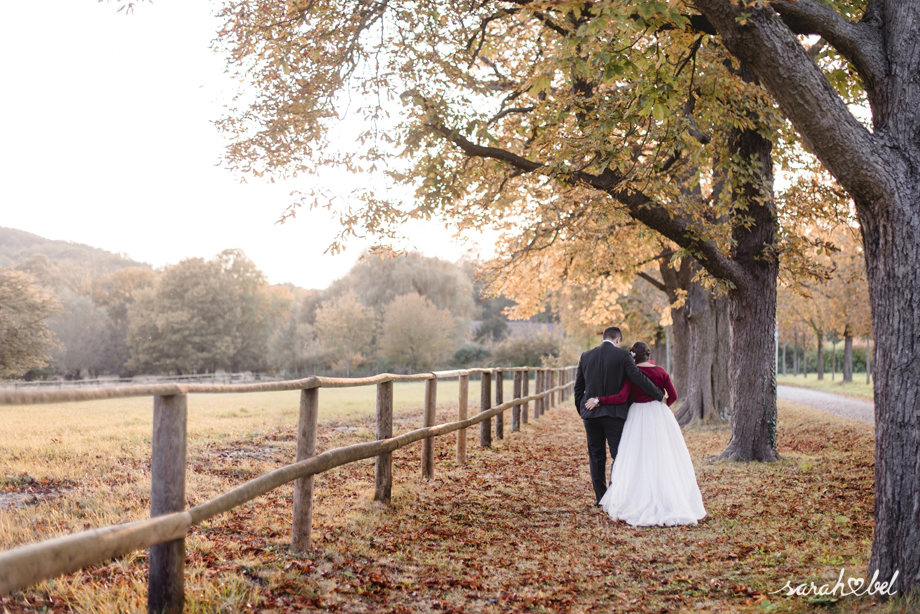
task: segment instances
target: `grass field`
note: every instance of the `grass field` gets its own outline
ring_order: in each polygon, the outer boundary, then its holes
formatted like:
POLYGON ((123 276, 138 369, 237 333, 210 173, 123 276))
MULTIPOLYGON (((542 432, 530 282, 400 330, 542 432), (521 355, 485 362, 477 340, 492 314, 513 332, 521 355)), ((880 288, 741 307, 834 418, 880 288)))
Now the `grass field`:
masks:
MULTIPOLYGON (((838 603, 812 603, 806 598, 769 595, 787 581, 823 583, 835 579, 842 566, 855 576, 865 576, 872 530, 872 427, 781 402, 778 446, 783 459, 775 464, 730 464, 712 461, 731 436, 727 427, 693 428, 685 432, 709 516, 695 527, 637 529, 612 522, 592 506, 581 422, 566 404, 483 451, 471 435, 468 465, 454 465, 454 436, 437 439, 435 480, 419 478, 419 443, 394 453, 394 501, 390 508, 373 502, 373 461, 358 462, 317 476, 313 551, 305 555, 289 553, 292 489, 289 485, 193 529, 187 539, 186 612, 296 612, 313 609, 341 612, 810 612, 824 606, 839 611, 907 611, 898 604, 882 606, 848 597, 838 603)), ((2 408, 6 427, 0 435, 0 501, 0 547, 5 548, 87 528, 147 516, 151 399, 64 405, 2 408)), ((188 499, 193 505, 293 459, 298 393, 190 397, 188 499)), ((142 551, 0 599, 4 612, 144 612, 146 595, 146 555, 142 551)), ((320 451, 372 438, 373 388, 320 391, 320 451)), ((420 426, 423 384, 396 384, 396 432, 420 426)), ((439 384, 438 422, 455 419, 457 382, 439 384)), ((471 381, 470 400, 479 400, 479 384, 471 381)))
POLYGON ((802 387, 847 396, 864 400, 873 401, 873 383, 866 384, 864 373, 853 375, 853 382, 843 382, 842 375, 838 373, 835 380, 831 380, 831 375, 825 372, 823 380, 818 380, 816 373, 810 373, 807 377, 788 375, 778 375, 777 380, 779 384, 802 387))

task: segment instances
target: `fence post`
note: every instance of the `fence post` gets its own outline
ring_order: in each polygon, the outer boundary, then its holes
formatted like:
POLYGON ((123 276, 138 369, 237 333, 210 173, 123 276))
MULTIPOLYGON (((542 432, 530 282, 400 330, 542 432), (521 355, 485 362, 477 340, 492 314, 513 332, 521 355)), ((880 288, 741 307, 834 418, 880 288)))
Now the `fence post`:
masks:
MULTIPOLYGON (((481 380, 480 412, 484 412, 490 409, 491 399, 491 372, 483 372, 481 380)), ((483 447, 491 447, 491 418, 480 422, 480 445, 483 447)))
MULTIPOLYGON (((376 439, 381 440, 391 438, 393 434, 393 381, 377 384, 376 427, 376 439)), ((392 453, 385 453, 375 457, 375 485, 374 500, 387 504, 391 502, 392 480, 392 453)))
MULTIPOLYGON (((550 378, 550 389, 556 388, 558 370, 554 368, 549 372, 550 378)), ((554 408, 557 404, 557 392, 552 392, 550 395, 550 402, 549 404, 550 408, 554 408)))
MULTIPOLYGON (((499 369, 496 373, 495 390, 495 400, 496 406, 503 404, 503 371, 499 369)), ((497 439, 502 440, 504 435, 503 420, 503 412, 496 415, 495 430, 495 435, 497 439)))
MULTIPOLYGON (((434 426, 436 417, 436 403, 437 379, 433 377, 430 379, 426 380, 425 391, 424 420, 424 427, 434 426)), ((422 440, 422 477, 428 479, 433 478, 434 462, 434 449, 435 437, 429 437, 422 440)))
MULTIPOLYGON (((186 502, 185 497, 187 449, 187 394, 165 396, 155 396, 154 402, 151 468, 151 518, 184 510, 186 502)), ((149 550, 148 614, 181 613, 184 608, 184 582, 185 538, 151 546, 149 550)))
MULTIPOLYGON (((459 376, 459 391, 458 420, 466 420, 468 417, 468 406, 469 374, 464 374, 459 376)), ((467 440, 467 429, 463 428, 457 432, 457 445, 456 458, 458 466, 466 463, 467 440)))
MULTIPOLYGON (((530 371, 525 369, 522 373, 522 397, 526 397, 529 396, 529 385, 530 371)), ((521 410, 521 416, 522 424, 528 424, 528 416, 529 402, 523 404, 521 410)))
MULTIPOLYGON (((522 395, 522 379, 523 373, 520 371, 515 371, 513 378, 513 399, 520 399, 522 395)), ((511 428, 512 432, 520 431, 521 409, 521 405, 517 405, 512 408, 512 424, 511 428)))
MULTIPOLYGON (((538 368, 535 372, 535 394, 540 394, 543 390, 543 370, 538 368)), ((535 400, 534 413, 534 420, 538 419, 542 414, 544 399, 540 397, 540 399, 535 400)))
MULTIPOLYGON (((293 520, 292 533, 292 551, 303 552, 309 550, 311 545, 314 475, 294 480, 293 520)), ((297 438, 296 462, 300 462, 315 456, 316 448, 318 413, 318 388, 301 389, 300 407, 297 438)))

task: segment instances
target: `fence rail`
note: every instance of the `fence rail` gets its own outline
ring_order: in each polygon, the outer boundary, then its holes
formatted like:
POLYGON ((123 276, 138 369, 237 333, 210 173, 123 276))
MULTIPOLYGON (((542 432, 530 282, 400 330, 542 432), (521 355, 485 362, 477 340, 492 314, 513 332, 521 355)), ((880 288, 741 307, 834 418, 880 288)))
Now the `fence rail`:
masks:
POLYGON ((232 373, 218 372, 220 373, 181 375, 142 375, 129 378, 107 377, 88 379, 76 379, 36 380, 32 381, 14 380, 0 381, 0 389, 9 388, 39 389, 44 388, 69 388, 103 386, 120 386, 157 383, 181 383, 204 382, 218 383, 279 381, 283 378, 256 373, 232 373))
POLYGON ((392 452, 422 440, 421 474, 430 479, 434 472, 434 437, 458 431, 456 462, 466 463, 466 428, 480 424, 480 445, 490 447, 492 440, 492 418, 496 418, 495 438, 504 438, 504 411, 512 410, 511 431, 517 431, 528 422, 528 406, 533 402, 535 419, 569 395, 575 378, 575 367, 546 369, 521 367, 459 370, 410 375, 383 374, 364 378, 333 378, 317 376, 292 381, 245 384, 159 384, 88 389, 26 390, 0 390, 0 406, 147 396, 154 396, 152 453, 151 518, 77 533, 0 552, 0 596, 129 552, 149 548, 148 612, 182 612, 184 605, 184 539, 190 527, 231 510, 291 481, 295 483, 292 535, 292 548, 300 552, 311 547, 313 475, 344 465, 376 456, 374 498, 388 504, 392 485, 392 452), (296 462, 257 477, 209 501, 185 510, 187 394, 212 393, 286 391, 301 390, 296 462), (319 396, 319 389, 366 386, 377 385, 377 440, 315 453, 319 396), (393 437, 393 381, 425 381, 424 427, 393 437), (438 379, 459 378, 458 421, 434 425, 438 379), (480 413, 467 418, 469 375, 482 373, 480 413), (513 400, 503 402, 503 374, 513 372, 513 400), (529 371, 535 371, 535 391, 528 396, 529 371), (497 384, 493 407, 491 387, 493 375, 497 384))

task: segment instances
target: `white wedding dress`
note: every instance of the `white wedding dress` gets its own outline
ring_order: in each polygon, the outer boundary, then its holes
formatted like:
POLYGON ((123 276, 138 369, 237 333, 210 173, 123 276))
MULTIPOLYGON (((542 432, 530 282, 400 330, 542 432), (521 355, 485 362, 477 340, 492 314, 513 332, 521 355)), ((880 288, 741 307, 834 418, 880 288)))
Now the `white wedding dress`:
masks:
POLYGON ((630 407, 612 471, 611 484, 600 502, 601 507, 615 520, 623 520, 634 526, 673 525, 695 524, 706 515, 691 459, 678 423, 668 406, 661 402, 652 401, 643 403, 635 403, 630 407))

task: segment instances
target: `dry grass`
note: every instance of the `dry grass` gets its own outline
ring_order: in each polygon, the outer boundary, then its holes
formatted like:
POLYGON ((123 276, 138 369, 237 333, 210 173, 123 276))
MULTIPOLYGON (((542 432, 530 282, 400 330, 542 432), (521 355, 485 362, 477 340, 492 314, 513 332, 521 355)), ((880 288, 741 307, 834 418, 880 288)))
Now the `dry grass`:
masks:
MULTIPOLYGON (((438 439, 436 480, 419 479, 419 444, 394 453, 394 501, 390 508, 372 502, 373 463, 363 461, 316 476, 315 549, 305 557, 288 552, 293 488, 287 486, 194 529, 187 540, 186 592, 189 612, 294 611, 316 608, 345 612, 764 612, 809 612, 819 607, 805 598, 767 595, 785 584, 836 578, 841 567, 864 577, 872 531, 872 427, 781 403, 779 448, 784 460, 774 464, 726 464, 710 460, 728 443, 727 428, 691 429, 686 434, 709 516, 697 527, 636 529, 612 522, 592 505, 581 423, 566 405, 484 451, 471 433, 469 465, 458 467, 453 463, 453 436, 438 439)), ((148 400, 135 406, 97 403, 78 412, 75 406, 2 409, 13 419, 0 440, 0 469, 7 493, 29 489, 23 471, 36 480, 31 488, 72 488, 0 513, 0 539, 4 548, 73 530, 145 516, 149 483, 149 404, 148 400)), ((297 395, 283 397, 193 397, 190 404, 189 503, 196 503, 293 458, 297 395)), ((144 552, 49 582, 0 601, 8 611, 145 612, 146 573, 144 552)), ((371 438, 372 390, 358 402, 348 399, 360 390, 322 390, 320 450, 371 438)), ((397 431, 420 425, 422 385, 397 385, 397 431)), ((455 417, 456 383, 439 388, 439 422, 455 417)), ((846 598, 834 606, 842 611, 871 608, 871 603, 846 598)), ((478 384, 471 383, 470 399, 478 399, 478 384)))

